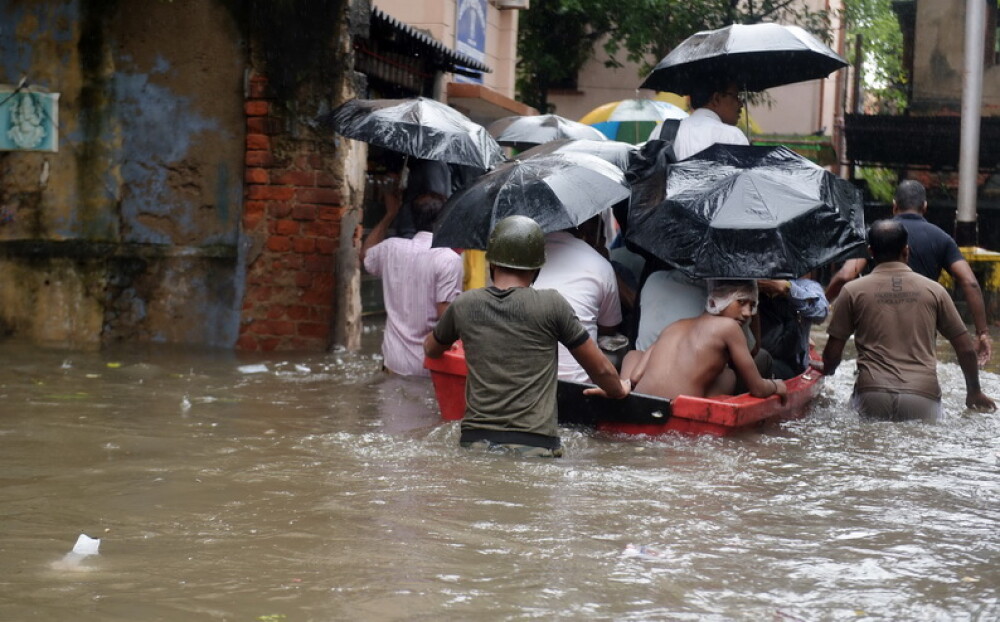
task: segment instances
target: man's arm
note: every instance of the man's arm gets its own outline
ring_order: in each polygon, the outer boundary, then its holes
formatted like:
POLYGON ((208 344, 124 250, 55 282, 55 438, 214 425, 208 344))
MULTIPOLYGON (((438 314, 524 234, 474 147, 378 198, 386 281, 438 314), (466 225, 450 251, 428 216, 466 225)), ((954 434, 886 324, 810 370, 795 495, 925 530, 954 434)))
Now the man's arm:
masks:
POLYGON ((451 344, 441 344, 435 337, 433 331, 426 336, 423 344, 425 355, 430 358, 439 358, 447 351, 451 348, 451 344))
MULTIPOLYGON (((607 273, 603 279, 605 284, 602 288, 601 299, 597 315, 597 323, 598 335, 616 335, 621 327, 622 317, 622 309, 621 298, 619 294, 619 280, 616 272, 609 262, 607 266, 607 273)), ((603 245, 599 248, 604 249, 603 245)))
POLYGON ((588 388, 583 393, 587 395, 596 395, 618 399, 626 397, 631 390, 631 383, 627 380, 622 380, 614 366, 606 356, 602 353, 594 340, 588 337, 584 343, 569 351, 599 388, 588 388))
POLYGON ((789 296, 793 309, 806 319, 814 323, 821 323, 829 313, 829 304, 822 287, 818 282, 808 279, 797 279, 789 282, 789 296))
POLYGON ((823 367, 822 371, 824 375, 832 376, 841 362, 844 348, 846 344, 846 339, 842 339, 831 336, 830 335, 822 354, 823 362, 823 367))
POLYGON ((401 198, 397 191, 391 191, 384 196, 384 202, 386 209, 386 213, 376 226, 371 231, 364 241, 360 251, 360 258, 362 263, 369 249, 384 240, 390 226, 398 214, 401 206, 401 198))
POLYGON ((727 329, 723 331, 721 336, 727 348, 732 365, 736 373, 746 384, 752 396, 762 398, 777 394, 782 403, 786 401, 787 389, 782 380, 764 379, 759 373, 752 354, 747 345, 744 333, 737 326, 731 330, 727 329))
POLYGON ((758 280, 759 289, 762 294, 772 297, 786 298, 792 309, 803 318, 814 323, 821 323, 826 317, 829 311, 829 306, 822 287, 818 282, 807 279, 797 279, 793 280, 758 280))
POLYGON ((847 260, 838 272, 831 277, 826 289, 825 293, 827 301, 832 304, 845 284, 855 279, 864 270, 867 265, 867 260, 862 258, 847 260))
POLYGON ((983 296, 980 286, 971 267, 966 260, 962 259, 951 264, 947 270, 954 280, 962 290, 969 309, 973 317, 977 337, 975 341, 975 346, 979 365, 984 366, 991 359, 992 349, 988 328, 987 318, 983 296))
POLYGON ((951 340, 951 344, 955 351, 965 379, 967 395, 966 400, 966 406, 973 409, 994 411, 996 406, 993 400, 982 393, 979 382, 977 358, 975 347, 971 337, 967 332, 963 333, 951 340))

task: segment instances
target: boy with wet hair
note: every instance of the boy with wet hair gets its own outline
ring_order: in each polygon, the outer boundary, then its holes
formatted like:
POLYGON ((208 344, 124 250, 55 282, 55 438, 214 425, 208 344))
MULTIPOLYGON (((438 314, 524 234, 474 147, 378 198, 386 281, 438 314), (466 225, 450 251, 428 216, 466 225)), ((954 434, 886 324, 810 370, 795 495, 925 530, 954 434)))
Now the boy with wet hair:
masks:
POLYGON ((705 312, 697 317, 677 321, 668 326, 647 351, 630 353, 623 365, 622 376, 629 377, 636 392, 671 399, 681 395, 701 397, 734 393, 738 377, 748 386, 751 395, 762 398, 777 394, 784 403, 787 390, 783 381, 762 378, 748 347, 743 327, 751 319, 757 304, 757 286, 754 280, 710 280, 705 312))

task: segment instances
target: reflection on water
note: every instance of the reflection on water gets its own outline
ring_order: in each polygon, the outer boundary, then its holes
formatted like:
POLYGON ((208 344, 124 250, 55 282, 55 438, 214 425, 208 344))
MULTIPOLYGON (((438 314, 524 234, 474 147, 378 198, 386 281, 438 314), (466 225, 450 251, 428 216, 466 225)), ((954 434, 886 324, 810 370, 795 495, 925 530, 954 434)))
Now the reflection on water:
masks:
MULTIPOLYGON (((564 430, 567 457, 549 462, 466 452, 457 447, 457 423, 439 424, 429 383, 382 376, 375 335, 369 335, 365 353, 248 358, 228 353, 156 349, 110 353, 64 353, 5 343, 0 384, 0 510, 2 514, 0 620, 148 620, 484 620, 538 618, 640 620, 995 620, 1000 618, 1000 424, 997 416, 963 412, 964 384, 957 365, 941 365, 947 417, 943 425, 861 423, 845 409, 855 365, 847 360, 807 417, 770 432, 733 439, 671 437, 623 440, 564 430), (60 565, 81 532, 102 540, 99 552, 70 569, 60 565)), ((983 387, 1000 397, 998 376, 986 373, 983 387)))

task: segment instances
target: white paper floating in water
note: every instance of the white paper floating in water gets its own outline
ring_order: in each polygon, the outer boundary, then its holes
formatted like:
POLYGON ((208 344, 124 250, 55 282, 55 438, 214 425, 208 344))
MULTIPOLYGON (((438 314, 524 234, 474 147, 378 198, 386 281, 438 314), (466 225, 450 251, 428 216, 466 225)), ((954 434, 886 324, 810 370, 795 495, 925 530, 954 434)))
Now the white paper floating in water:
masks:
POLYGON ((101 540, 91 538, 84 534, 80 534, 75 545, 74 546, 72 552, 81 555, 97 555, 101 540))
POLYGON ((101 540, 92 538, 82 533, 78 538, 76 543, 71 551, 65 554, 64 557, 57 561, 52 563, 52 568, 56 570, 67 571, 86 571, 92 569, 80 563, 89 556, 98 555, 99 547, 101 540))
POLYGON ((247 374, 265 373, 268 372, 268 367, 264 364, 256 364, 252 365, 248 365, 240 366, 237 369, 240 373, 247 374))

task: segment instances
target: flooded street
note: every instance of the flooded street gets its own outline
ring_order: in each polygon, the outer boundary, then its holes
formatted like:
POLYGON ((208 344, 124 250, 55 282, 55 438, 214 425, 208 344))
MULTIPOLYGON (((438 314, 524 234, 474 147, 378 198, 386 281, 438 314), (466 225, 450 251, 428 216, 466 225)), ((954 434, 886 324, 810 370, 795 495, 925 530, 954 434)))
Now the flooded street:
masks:
MULTIPOLYGON (((861 423, 846 407, 855 366, 850 359, 826 385, 809 416, 769 432, 731 439, 674 437, 620 440, 564 429, 565 459, 547 461, 468 453, 458 447, 458 423, 440 424, 429 382, 386 379, 378 370, 378 330, 372 330, 362 354, 284 355, 251 358, 227 352, 156 348, 96 353, 43 350, 5 341, 0 369, 0 507, 4 532, 0 541, 0 620, 150 621, 503 620, 528 619, 693 620, 1000 620, 1000 415, 964 412, 964 382, 954 362, 940 365, 947 417, 942 425, 861 423), (80 533, 102 539, 98 556, 67 557, 80 533)), ((1000 398, 1000 377, 987 371, 984 392, 1000 398)))

